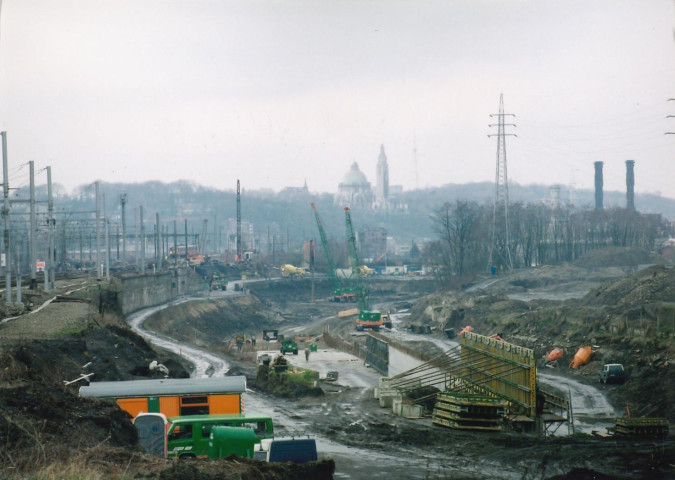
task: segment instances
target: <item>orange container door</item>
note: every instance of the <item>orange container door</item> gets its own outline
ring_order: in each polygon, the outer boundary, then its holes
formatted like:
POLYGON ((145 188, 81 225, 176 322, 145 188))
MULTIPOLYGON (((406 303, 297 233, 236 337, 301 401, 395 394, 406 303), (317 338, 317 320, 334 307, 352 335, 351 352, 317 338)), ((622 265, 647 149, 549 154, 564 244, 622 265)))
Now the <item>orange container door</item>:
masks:
POLYGON ((210 414, 237 414, 242 413, 239 394, 231 394, 215 395, 209 395, 209 400, 210 414))
POLYGON ((148 413, 148 401, 146 397, 142 397, 140 398, 123 398, 117 399, 117 403, 121 408, 127 412, 134 418, 140 413, 143 412, 148 413))
POLYGON ((160 413, 164 414, 167 418, 175 416, 179 416, 180 412, 179 407, 179 398, 175 396, 163 396, 159 398, 159 409, 160 413))

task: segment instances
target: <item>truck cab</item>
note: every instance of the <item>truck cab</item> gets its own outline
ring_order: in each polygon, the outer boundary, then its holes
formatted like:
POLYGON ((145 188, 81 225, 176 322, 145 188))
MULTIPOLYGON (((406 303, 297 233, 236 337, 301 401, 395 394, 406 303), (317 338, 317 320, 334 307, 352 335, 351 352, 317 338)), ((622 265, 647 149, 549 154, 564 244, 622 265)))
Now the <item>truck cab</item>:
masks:
POLYGON ((608 383, 624 383, 626 379, 626 373, 622 364, 605 364, 599 374, 599 382, 607 384, 608 383))
POLYGON ((281 345, 281 354, 284 354, 288 352, 293 354, 296 355, 298 354, 298 346, 296 342, 292 339, 288 338, 290 339, 283 339, 281 345))

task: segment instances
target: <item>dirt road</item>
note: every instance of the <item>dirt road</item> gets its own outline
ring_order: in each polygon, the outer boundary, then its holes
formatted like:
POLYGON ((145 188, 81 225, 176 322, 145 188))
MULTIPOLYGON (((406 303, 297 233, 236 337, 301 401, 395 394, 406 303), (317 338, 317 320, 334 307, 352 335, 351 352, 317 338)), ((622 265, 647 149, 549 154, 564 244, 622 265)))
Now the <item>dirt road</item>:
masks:
MULTIPOLYGON (((343 353, 323 349, 311 353, 308 361, 302 354, 286 356, 293 362, 319 371, 322 377, 330 370, 339 372, 338 384, 323 384, 325 396, 317 398, 307 398, 291 401, 252 391, 247 392, 245 400, 247 410, 269 413, 274 419, 280 434, 309 434, 316 438, 321 457, 334 459, 336 466, 335 478, 355 479, 368 478, 397 480, 418 479, 550 478, 556 475, 564 475, 578 468, 624 476, 626 465, 634 472, 646 468, 644 455, 651 455, 655 446, 649 443, 630 446, 630 455, 613 443, 588 437, 540 438, 507 432, 494 435, 455 431, 432 426, 430 419, 410 420, 394 416, 389 409, 382 409, 372 393, 380 376, 361 361, 343 353)), ((161 338, 163 348, 187 352, 194 358, 198 374, 221 374, 228 368, 219 366, 227 364, 234 370, 251 371, 251 365, 240 365, 236 359, 226 359, 184 344, 166 345, 170 338, 161 338)), ((594 388, 567 379, 564 387, 580 392, 578 396, 591 402, 588 419, 611 408, 593 393, 594 388)), ((131 319, 135 329, 142 328, 142 321, 152 312, 142 312, 131 319)), ((452 345, 452 341, 429 337, 439 349, 452 345)), ((556 377, 546 372, 541 378, 560 383, 556 377)), ((399 331, 397 335, 409 335, 399 331)))

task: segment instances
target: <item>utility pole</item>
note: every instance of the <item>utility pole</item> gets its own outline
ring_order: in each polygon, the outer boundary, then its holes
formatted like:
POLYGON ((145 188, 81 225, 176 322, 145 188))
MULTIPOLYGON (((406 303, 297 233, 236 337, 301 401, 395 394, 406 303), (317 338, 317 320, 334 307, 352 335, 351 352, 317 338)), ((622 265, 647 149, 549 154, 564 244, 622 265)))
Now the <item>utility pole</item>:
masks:
POLYGON ((46 167, 47 171, 48 197, 48 240, 47 244, 48 248, 48 253, 46 261, 46 267, 45 271, 47 272, 46 278, 45 291, 55 288, 55 221, 53 211, 53 197, 52 190, 51 167, 46 167))
POLYGON ((314 239, 310 240, 309 263, 310 270, 311 276, 311 303, 315 303, 315 292, 314 269, 315 271, 314 262, 314 239))
POLYGON ((145 239, 146 241, 143 213, 143 206, 139 206, 140 216, 140 230, 141 252, 141 274, 145 274, 145 260, 146 256, 145 247, 145 239))
POLYGON ((213 252, 217 254, 218 252, 219 254, 219 244, 217 236, 218 229, 217 222, 217 216, 218 215, 214 214, 213 219, 213 252))
POLYGON ((237 222, 236 229, 236 254, 235 261, 242 261, 242 248, 241 219, 241 209, 240 186, 240 182, 241 181, 237 180, 236 205, 237 222))
POLYGON ((9 193, 8 164, 7 147, 7 133, 3 130, 0 134, 2 142, 3 170, 3 187, 4 201, 2 210, 2 214, 4 223, 4 243, 5 265, 6 302, 9 305, 12 301, 11 278, 11 264, 10 225, 9 212, 10 214, 9 193))
POLYGON ((105 247, 105 264, 106 268, 105 271, 106 281, 110 282, 110 252, 109 229, 109 223, 107 215, 107 207, 106 196, 104 192, 103 197, 103 203, 104 215, 103 219, 104 223, 105 247))
POLYGON ((508 134, 504 131, 506 126, 517 126, 513 124, 505 124, 504 116, 516 116, 512 114, 505 114, 503 104, 503 93, 500 98, 499 113, 490 115, 490 117, 498 116, 498 123, 489 125, 490 127, 498 126, 498 135, 488 135, 488 137, 498 136, 495 181, 495 193, 493 209, 492 235, 488 263, 488 271, 496 274, 497 259, 500 265, 512 271, 513 265, 510 251, 509 240, 508 213, 508 183, 505 136, 518 136, 514 134, 508 134))
MULTIPOLYGON (((79 231, 79 251, 80 255, 79 256, 81 265, 84 265, 84 255, 83 251, 84 247, 84 234, 82 226, 80 226, 79 231)), ((65 223, 64 221, 62 228, 63 228, 64 237, 65 239, 65 223)))
POLYGON ((173 236, 174 242, 174 250, 173 248, 174 254, 174 267, 177 267, 178 263, 177 237, 177 222, 178 221, 174 220, 173 236))
POLYGON ((36 271, 37 255, 37 227, 35 205, 35 182, 34 161, 29 161, 30 181, 30 230, 29 239, 30 253, 29 257, 31 278, 30 283, 30 289, 33 290, 37 287, 36 271))
POLYGON ((185 249, 186 267, 189 266, 188 257, 189 250, 188 239, 188 229, 187 218, 185 218, 184 221, 184 229, 185 245, 185 249))
POLYGON ((102 278, 101 266, 100 249, 100 227, 99 223, 100 219, 99 190, 99 183, 97 180, 95 183, 95 192, 96 200, 95 205, 96 209, 95 214, 95 224, 96 246, 96 277, 98 282, 100 282, 102 278))
POLYGON ((126 264, 127 257, 126 240, 126 212, 127 194, 123 192, 120 196, 121 208, 122 230, 122 260, 123 264, 126 264))
POLYGON ((158 212, 156 214, 156 229, 157 235, 155 245, 155 249, 156 263, 158 268, 162 269, 162 261, 161 250, 162 240, 160 230, 160 216, 158 212))
MULTIPOLYGON (((21 248, 26 238, 22 237, 20 242, 18 238, 17 238, 14 244, 16 252, 16 259, 15 263, 16 267, 16 274, 17 296, 17 303, 20 304, 22 303, 22 293, 21 270, 21 248)), ((18 234, 14 236, 18 237, 18 235, 18 234)))
POLYGON ((135 236, 134 247, 134 254, 136 265, 136 271, 140 274, 139 243, 139 231, 138 212, 138 208, 134 208, 134 232, 135 236))

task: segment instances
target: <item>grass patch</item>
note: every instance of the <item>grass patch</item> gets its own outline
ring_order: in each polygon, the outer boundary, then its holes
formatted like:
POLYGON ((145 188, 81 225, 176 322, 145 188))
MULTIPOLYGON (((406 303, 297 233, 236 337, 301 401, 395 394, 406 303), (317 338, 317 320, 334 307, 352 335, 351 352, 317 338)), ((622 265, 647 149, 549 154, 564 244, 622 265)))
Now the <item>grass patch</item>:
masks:
POLYGON ((78 334, 85 330, 86 326, 84 323, 79 325, 73 325, 67 326, 53 332, 52 332, 51 336, 55 338, 56 337, 71 335, 78 334))
POLYGON ((319 373, 315 371, 307 369, 297 368, 292 369, 294 370, 288 370, 279 374, 287 377, 287 381, 300 385, 307 387, 314 387, 314 382, 319 380, 319 373))

